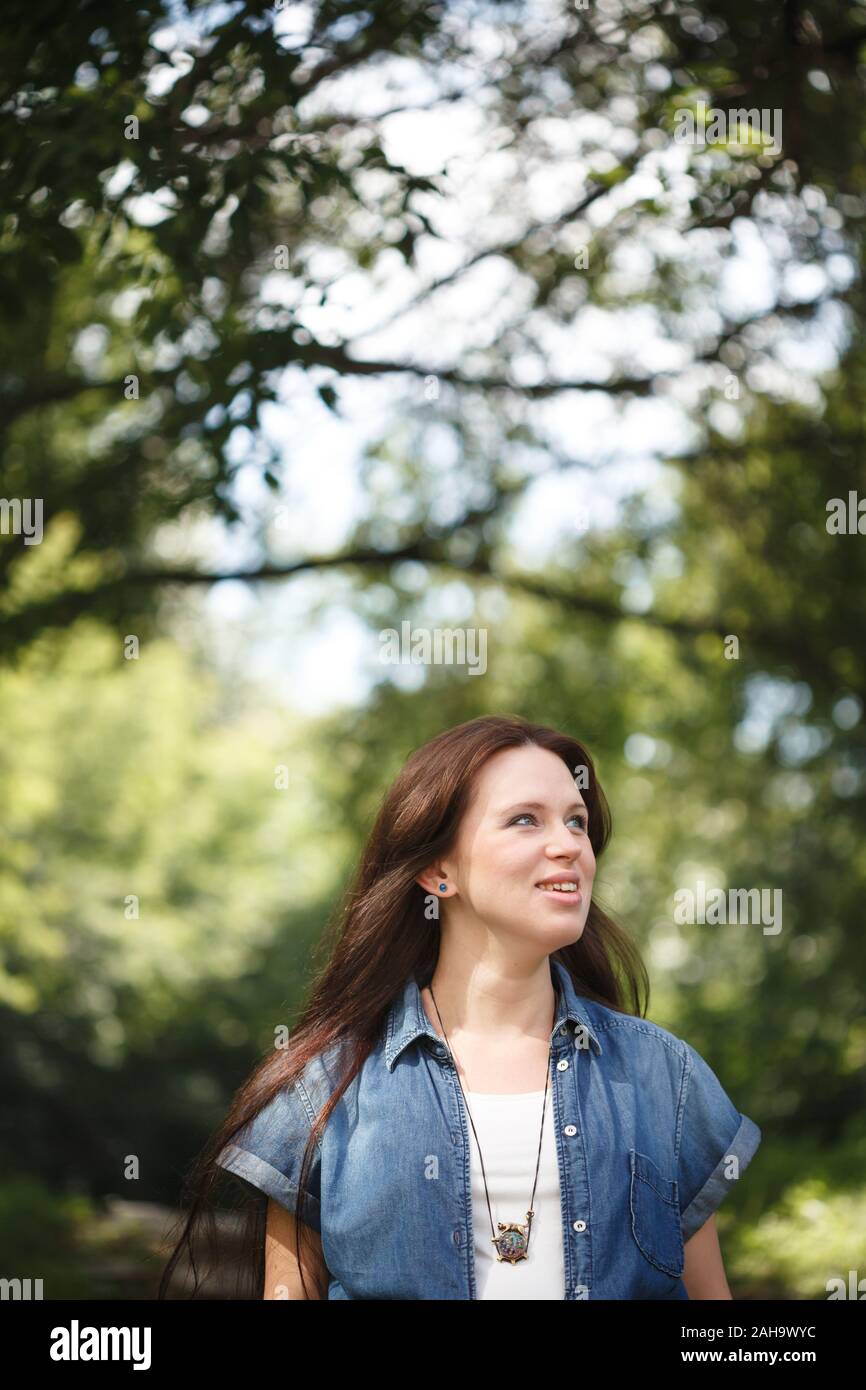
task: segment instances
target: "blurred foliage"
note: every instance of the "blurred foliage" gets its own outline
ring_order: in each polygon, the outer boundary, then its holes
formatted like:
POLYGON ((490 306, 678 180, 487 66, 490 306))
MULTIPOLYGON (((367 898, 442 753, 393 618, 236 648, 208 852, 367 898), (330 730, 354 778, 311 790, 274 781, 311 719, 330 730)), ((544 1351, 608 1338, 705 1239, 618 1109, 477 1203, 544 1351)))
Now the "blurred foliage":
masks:
POLYGON ((0 1262, 7 1278, 21 1280, 24 1297, 30 1280, 29 1297, 48 1300, 69 1299, 117 1300, 155 1297, 161 1265, 164 1235, 172 1211, 152 1203, 138 1203, 115 1198, 96 1203, 82 1196, 58 1196, 55 1188, 31 1176, 22 1176, 0 1182, 0 1262))
MULTIPOLYGON (((265 491, 278 492, 291 474, 291 457, 259 430, 273 401, 315 398, 326 417, 358 383, 385 377, 403 390, 397 459, 375 459, 378 482, 343 554, 379 573, 396 558, 499 575, 506 505, 543 461, 588 467, 584 447, 557 461, 544 405, 601 393, 626 409, 643 398, 676 399, 702 433, 733 372, 745 396, 775 390, 788 337, 838 305, 861 317, 857 286, 865 208, 863 7, 739 0, 724 4, 607 0, 582 10, 478 3, 458 10, 429 0, 312 6, 307 33, 297 7, 85 3, 12 4, 0 69, 7 119, 0 134, 0 416, 3 495, 44 498, 48 526, 64 528, 64 564, 49 571, 14 537, 0 542, 0 650, 86 611, 141 633, 165 579, 198 586, 208 573, 192 549, 188 563, 167 563, 155 532, 172 522, 241 517, 234 483, 241 467, 255 468, 265 491), (479 128, 474 155, 490 184, 461 263, 435 278, 417 271, 454 255, 447 229, 459 168, 415 174, 392 154, 387 112, 468 108, 479 128), (700 102, 782 111, 784 146, 781 156, 732 145, 691 149, 685 169, 664 162, 676 111, 700 102), (340 308, 347 275, 369 294, 411 272, 428 320, 403 316, 410 350, 371 352, 340 308), (771 303, 732 321, 714 299, 747 220, 770 258, 771 303), (499 308, 460 314, 478 264, 505 275, 499 308), (553 169, 574 195, 557 214, 540 215, 532 193, 553 169), (663 371, 635 357, 634 328, 651 309, 663 371), (620 325, 616 349, 583 346, 600 315, 620 325), (437 383, 436 409, 418 398, 429 379, 437 383), (575 251, 591 247, 588 269, 575 274, 575 251)), ((575 611, 622 613, 620 588, 604 567, 571 588, 575 611)), ((694 590, 692 624, 711 624, 710 593, 694 590)), ((262 504, 260 569, 268 573, 271 509, 262 504)), ((808 459, 826 484, 836 469, 827 450, 808 459)), ((700 438, 683 465, 699 464, 711 440, 700 438)), ((334 563, 334 557, 305 556, 304 567, 334 563)))
POLYGON ((849 1271, 856 1271, 856 1281, 863 1278, 863 1233, 866 1228, 866 1197, 861 1176, 866 1155, 866 1125, 862 1111, 850 1117, 844 1134, 831 1146, 808 1137, 787 1140, 784 1146, 770 1143, 744 1177, 742 1193, 736 1193, 740 1216, 726 1236, 726 1216, 720 1216, 721 1237, 733 1260, 740 1287, 751 1290, 749 1297, 821 1299, 829 1297, 828 1280, 843 1280, 846 1298, 850 1298, 849 1271))
POLYGON ((569 730, 589 744, 614 811, 615 836, 597 890, 647 950, 653 987, 650 1015, 698 1047, 765 1141, 720 1222, 738 1296, 822 1297, 826 1279, 863 1265, 863 1160, 866 1141, 866 950, 859 911, 866 884, 866 751, 862 536, 827 533, 827 502, 864 486, 863 230, 866 213, 863 5, 602 1, 583 11, 516 4, 317 4, 304 42, 265 5, 13 4, 0 63, 5 120, 0 131, 0 494, 45 499, 45 538, 37 547, 0 533, 0 1061, 3 1170, 29 1176, 0 1189, 6 1252, 76 1286, 78 1241, 97 1219, 84 1196, 174 1202, 182 1171, 248 1066, 295 1010, 320 936, 384 789, 411 749, 451 723, 505 709, 569 730), (384 671, 364 707, 304 720, 263 685, 215 660, 200 594, 229 571, 274 579, 307 571, 341 576, 340 598, 374 634, 398 625, 485 627, 492 647, 484 679, 433 666, 410 691, 384 671), (309 554, 301 516, 288 554, 274 526, 274 506, 293 497, 296 437, 277 445, 266 430, 274 402, 295 408, 298 436, 385 381, 391 416, 359 462, 358 517, 337 554, 309 554), (617 460, 610 423, 635 431, 651 403, 678 413, 683 435, 610 527, 567 532, 538 571, 516 562, 522 504, 537 483, 566 474, 593 486, 617 460), (479 203, 458 161, 424 176, 400 163, 384 112, 417 108, 474 112, 479 203), (730 146, 689 150, 682 168, 664 163, 677 110, 700 101, 783 111, 781 155, 730 146), (673 925, 672 893, 696 880, 782 889, 784 929, 673 925), (745 247, 762 248, 769 303, 732 317, 719 288, 745 247), (347 276, 383 309, 359 323, 403 322, 402 349, 338 327, 347 276), (475 311, 476 269, 502 275, 496 304, 475 311), (455 185, 477 212, 468 233, 450 234, 455 185), (252 522, 237 484, 252 471, 260 484, 252 522), (215 534, 229 539, 230 570, 212 560, 215 534), (819 376, 810 369, 816 343, 836 363, 819 376), (550 170, 573 195, 550 203, 550 170), (199 37, 170 31, 180 14, 199 37))
POLYGON ((0 671, 0 780, 4 812, 0 835, 0 1018, 4 1103, 0 1132, 3 1168, 37 1173, 68 1191, 123 1191, 128 1154, 139 1157, 147 1190, 176 1185, 178 1153, 190 1152, 250 1054, 273 1044, 273 1027, 290 1024, 299 987, 309 973, 309 947, 321 929, 320 909, 346 853, 346 835, 319 836, 321 800, 301 730, 287 715, 259 707, 233 711, 231 698, 167 640, 148 648, 146 659, 126 661, 112 634, 86 618, 67 637, 45 636, 13 670, 0 671))
POLYGON ((36 1282, 31 1283, 32 1297, 57 1298, 81 1298, 95 1295, 93 1276, 84 1267, 82 1257, 88 1224, 94 1217, 93 1204, 82 1196, 58 1196, 55 1189, 31 1176, 22 1176, 0 1182, 0 1260, 6 1279, 42 1280, 42 1294, 38 1295, 36 1282))

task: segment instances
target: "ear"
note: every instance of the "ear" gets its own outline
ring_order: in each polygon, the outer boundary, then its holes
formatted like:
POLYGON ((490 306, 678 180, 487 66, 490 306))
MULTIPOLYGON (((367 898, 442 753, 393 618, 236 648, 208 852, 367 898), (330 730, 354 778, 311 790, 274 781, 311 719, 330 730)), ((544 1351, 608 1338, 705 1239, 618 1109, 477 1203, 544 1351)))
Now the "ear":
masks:
POLYGON ((417 876, 415 881, 427 892, 441 897, 449 894, 451 888, 446 875, 430 871, 417 876))

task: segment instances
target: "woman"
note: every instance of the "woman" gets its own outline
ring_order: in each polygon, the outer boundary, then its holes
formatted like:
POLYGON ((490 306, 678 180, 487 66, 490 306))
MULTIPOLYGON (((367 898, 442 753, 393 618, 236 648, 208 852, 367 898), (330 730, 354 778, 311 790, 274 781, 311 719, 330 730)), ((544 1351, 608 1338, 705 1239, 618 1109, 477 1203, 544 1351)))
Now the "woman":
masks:
POLYGON ((260 1202, 254 1291, 265 1298, 376 1299, 730 1299, 713 1214, 760 1144, 761 1130, 732 1103, 709 1066, 690 1045, 645 1018, 646 973, 634 944, 592 898, 597 858, 610 837, 610 814, 589 753, 576 739, 519 718, 488 716, 448 729, 412 754, 384 799, 345 908, 337 944, 286 1047, 276 1047, 242 1088, 194 1174, 192 1211, 163 1276, 161 1297, 222 1170, 235 1174, 260 1202))

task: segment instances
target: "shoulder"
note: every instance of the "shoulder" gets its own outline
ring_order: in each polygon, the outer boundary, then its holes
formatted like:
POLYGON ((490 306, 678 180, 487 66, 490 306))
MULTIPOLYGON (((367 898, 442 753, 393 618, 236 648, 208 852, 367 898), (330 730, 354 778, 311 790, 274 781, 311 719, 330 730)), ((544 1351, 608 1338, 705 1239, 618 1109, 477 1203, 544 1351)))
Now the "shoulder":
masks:
POLYGON ((327 1101, 332 1093, 338 1086, 350 1057, 351 1050, 346 1040, 338 1040, 308 1059, 296 1077, 292 1088, 306 1110, 310 1119, 327 1101))
POLYGON ((740 1156, 744 1168, 760 1142, 761 1132, 751 1119, 740 1112, 713 1067, 693 1045, 662 1026, 647 1019, 626 1015, 591 1001, 583 1001, 590 1024, 595 1029, 602 1051, 598 1059, 604 1079, 626 1079, 633 1093, 643 1098, 651 1095, 657 1115, 673 1117, 681 1162, 688 1163, 696 1153, 701 1164, 711 1158, 711 1169, 719 1153, 729 1151, 740 1156))
POLYGON ((654 1100, 670 1102, 675 1109, 682 1099, 692 1064, 692 1055, 688 1044, 673 1032, 649 1019, 620 1012, 597 1002, 581 998, 581 1009, 599 1044, 600 1052, 592 1057, 600 1078, 623 1080, 643 1095, 652 1095, 654 1100))
POLYGON ((688 1063, 689 1046, 685 1041, 666 1028, 646 1018, 621 1012, 592 1000, 581 998, 581 1006, 598 1038, 603 1052, 610 1051, 619 1054, 653 1054, 665 1049, 669 1052, 672 1060, 682 1066, 688 1063))

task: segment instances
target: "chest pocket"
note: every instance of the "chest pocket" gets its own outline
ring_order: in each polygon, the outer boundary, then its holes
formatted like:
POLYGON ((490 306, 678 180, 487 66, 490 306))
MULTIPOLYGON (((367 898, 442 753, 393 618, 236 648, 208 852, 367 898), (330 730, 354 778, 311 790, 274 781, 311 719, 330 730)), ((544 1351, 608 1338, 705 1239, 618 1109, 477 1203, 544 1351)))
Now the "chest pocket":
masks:
POLYGON ((633 1236, 643 1256, 653 1265, 672 1277, 680 1276, 684 1266, 684 1250, 676 1180, 667 1179, 653 1161, 647 1156, 635 1150, 629 1150, 631 1172, 630 1187, 630 1205, 633 1236))

